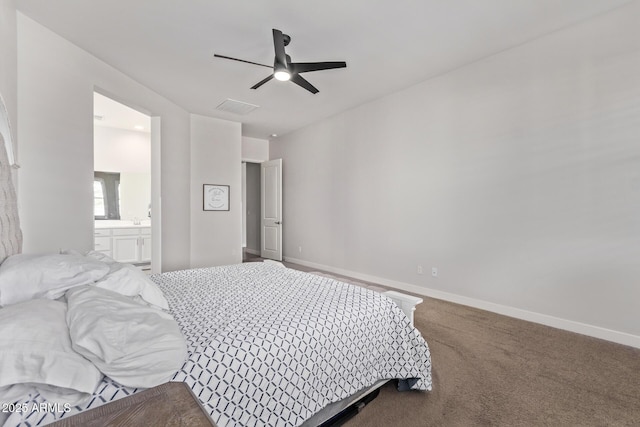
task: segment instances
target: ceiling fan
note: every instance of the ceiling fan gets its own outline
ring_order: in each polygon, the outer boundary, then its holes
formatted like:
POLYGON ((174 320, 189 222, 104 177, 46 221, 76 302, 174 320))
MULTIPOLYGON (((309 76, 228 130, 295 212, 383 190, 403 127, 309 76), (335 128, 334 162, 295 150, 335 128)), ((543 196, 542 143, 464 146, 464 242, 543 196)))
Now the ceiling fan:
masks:
POLYGON ((301 76, 300 73, 325 70, 346 67, 346 62, 342 61, 326 62, 296 63, 291 62, 290 56, 285 53, 285 48, 290 43, 291 39, 290 35, 283 34, 281 30, 273 29, 273 37, 275 52, 274 66, 272 66, 226 56, 222 55, 214 54, 215 57, 248 63, 273 69, 273 73, 258 83, 251 87, 251 89, 257 89, 275 77, 277 80, 284 81, 289 80, 314 94, 319 93, 318 89, 301 76))

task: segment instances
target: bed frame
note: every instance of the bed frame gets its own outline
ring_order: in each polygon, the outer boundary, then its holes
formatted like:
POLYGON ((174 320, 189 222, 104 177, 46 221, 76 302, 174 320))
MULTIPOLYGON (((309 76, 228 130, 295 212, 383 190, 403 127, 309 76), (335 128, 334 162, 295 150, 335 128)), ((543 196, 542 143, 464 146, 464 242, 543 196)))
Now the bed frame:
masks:
MULTIPOLYGON (((380 388, 391 380, 380 380, 372 386, 364 389, 347 398, 329 405, 303 423, 300 427, 314 427, 318 426, 323 427, 339 426, 355 415, 378 396, 380 388)), ((403 311, 409 319, 412 326, 414 325, 414 313, 417 304, 422 303, 424 299, 395 291, 384 291, 380 292, 396 303, 403 311)), ((313 272, 310 274, 315 274, 340 280, 341 278, 319 272, 313 272)), ((347 280, 347 282, 358 286, 359 282, 347 280)), ((278 263, 283 267, 283 264, 278 263)))
POLYGON ((364 389, 347 398, 337 402, 330 404, 305 421, 300 427, 326 427, 339 426, 359 413, 362 408, 375 399, 379 393, 379 389, 390 380, 380 380, 372 386, 364 389))

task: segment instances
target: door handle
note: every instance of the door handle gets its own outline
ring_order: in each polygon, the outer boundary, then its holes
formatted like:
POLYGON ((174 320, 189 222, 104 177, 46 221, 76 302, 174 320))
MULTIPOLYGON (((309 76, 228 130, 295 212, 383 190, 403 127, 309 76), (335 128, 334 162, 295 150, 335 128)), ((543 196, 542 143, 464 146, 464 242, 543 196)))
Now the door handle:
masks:
POLYGON ((275 221, 276 226, 277 225, 281 225, 282 224, 281 221, 275 221))

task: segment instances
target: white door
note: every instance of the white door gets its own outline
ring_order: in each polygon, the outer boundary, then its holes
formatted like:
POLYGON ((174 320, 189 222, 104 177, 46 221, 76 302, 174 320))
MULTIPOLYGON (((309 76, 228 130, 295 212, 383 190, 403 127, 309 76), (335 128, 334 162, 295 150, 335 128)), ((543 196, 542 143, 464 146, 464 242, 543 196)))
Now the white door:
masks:
POLYGON ((281 261, 282 259, 282 158, 261 163, 261 257, 281 261))
POLYGON ((150 262, 152 257, 152 240, 150 235, 142 235, 140 239, 141 243, 140 254, 140 262, 150 262))

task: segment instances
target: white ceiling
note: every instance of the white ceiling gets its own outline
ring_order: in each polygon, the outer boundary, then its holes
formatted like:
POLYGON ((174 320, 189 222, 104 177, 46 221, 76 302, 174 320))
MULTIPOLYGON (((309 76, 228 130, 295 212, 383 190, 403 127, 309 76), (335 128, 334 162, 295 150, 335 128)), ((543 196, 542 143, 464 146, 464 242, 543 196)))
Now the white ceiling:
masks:
POLYGON ((98 93, 94 93, 94 125, 99 126, 118 128, 133 131, 137 131, 150 133, 151 120, 149 116, 129 107, 98 93))
POLYGON ((633 0, 263 0, 112 0, 99 2, 83 0, 18 0, 18 10, 193 113, 242 122, 244 136, 269 139, 272 133, 280 135, 509 48, 610 10, 633 0), (316 96, 289 82, 271 81, 256 91, 249 88, 269 74, 267 68, 212 57, 216 53, 265 64, 273 63, 272 27, 279 29, 293 38, 287 50, 294 62, 347 61, 348 68, 308 73, 303 75, 321 91, 316 96), (258 109, 244 116, 215 110, 216 106, 228 98, 258 105, 258 109))

